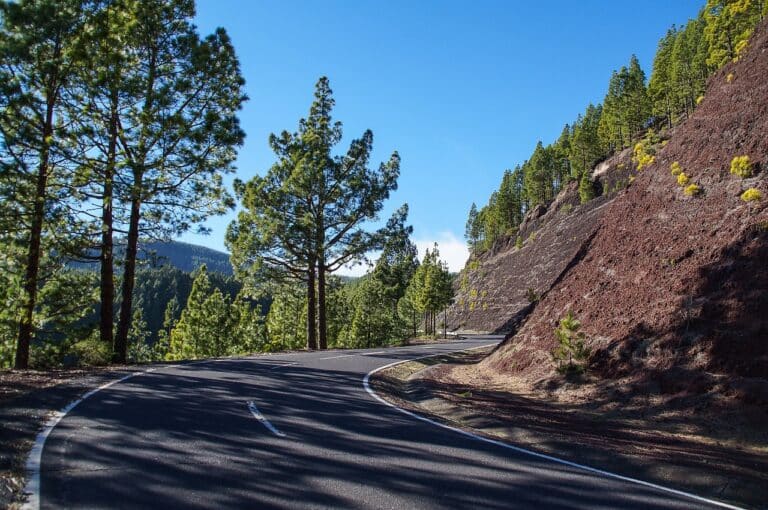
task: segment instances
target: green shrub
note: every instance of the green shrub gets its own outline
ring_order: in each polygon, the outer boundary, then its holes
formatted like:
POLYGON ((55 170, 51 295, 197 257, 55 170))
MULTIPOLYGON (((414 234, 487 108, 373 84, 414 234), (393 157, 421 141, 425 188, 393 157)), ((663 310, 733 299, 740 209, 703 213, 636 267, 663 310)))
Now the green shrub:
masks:
POLYGON ((567 315, 560 320, 558 328, 554 331, 558 344, 556 348, 551 351, 552 360, 556 363, 558 373, 565 375, 578 375, 586 372, 588 359, 591 351, 585 346, 586 336, 583 332, 580 332, 581 325, 570 310, 567 315))
POLYGON ((684 190, 684 194, 687 196, 697 196, 697 195, 701 194, 702 190, 700 186, 694 183, 687 186, 684 190))
POLYGON ((72 352, 77 358, 78 364, 82 366, 102 366, 110 363, 112 355, 112 350, 110 346, 96 338, 90 338, 90 339, 79 341, 72 346, 72 352))
POLYGON ((60 342, 34 342, 30 348, 30 367, 39 370, 58 368, 64 365, 74 365, 75 363, 67 359, 72 350, 71 343, 65 340, 60 342))
POLYGON ((734 157, 731 163, 730 173, 738 176, 742 178, 752 177, 752 165, 749 156, 744 155, 734 157))
POLYGON ((528 288, 526 292, 526 295, 527 299, 531 304, 539 301, 540 297, 533 288, 528 288))
POLYGON ((763 194, 758 190, 754 188, 750 188, 743 192, 740 198, 745 202, 749 202, 761 200, 763 194))
POLYGON ((523 246, 523 241, 521 237, 519 236, 518 235, 515 242, 515 246, 517 249, 521 249, 523 246))

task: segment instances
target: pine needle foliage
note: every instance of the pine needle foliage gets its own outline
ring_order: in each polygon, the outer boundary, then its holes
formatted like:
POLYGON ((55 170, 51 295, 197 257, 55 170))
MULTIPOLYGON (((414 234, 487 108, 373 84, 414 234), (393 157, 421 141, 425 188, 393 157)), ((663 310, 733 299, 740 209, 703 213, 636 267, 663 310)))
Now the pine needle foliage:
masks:
POLYGON ((569 311, 567 315, 560 320, 558 328, 554 331, 558 344, 551 352, 552 359, 556 363, 558 373, 565 375, 579 375, 586 372, 590 350, 585 346, 586 335, 580 331, 581 324, 575 317, 572 311, 569 311))

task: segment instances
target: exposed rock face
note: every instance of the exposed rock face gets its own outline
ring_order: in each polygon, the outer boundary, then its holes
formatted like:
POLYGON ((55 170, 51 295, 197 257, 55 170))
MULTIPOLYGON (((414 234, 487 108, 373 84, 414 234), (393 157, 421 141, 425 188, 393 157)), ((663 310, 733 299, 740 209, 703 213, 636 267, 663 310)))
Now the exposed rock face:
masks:
MULTIPOLYGON (((548 352, 556 345, 553 333, 559 319, 571 310, 581 322, 592 350, 591 369, 605 378, 631 377, 639 381, 654 381, 664 392, 705 391, 713 384, 713 374, 733 379, 732 390, 744 385, 740 378, 768 379, 768 78, 768 25, 764 22, 752 38, 747 53, 736 63, 730 63, 711 77, 705 98, 693 115, 676 129, 668 144, 657 155, 655 164, 643 170, 628 190, 607 204, 599 204, 590 220, 601 225, 577 230, 584 240, 594 233, 582 256, 546 292, 519 332, 480 364, 487 370, 514 372, 532 381, 553 375, 554 367, 548 352), (687 175, 704 190, 700 196, 686 197, 669 168, 676 161, 687 175), (747 154, 753 164, 754 176, 743 179, 729 172, 732 158, 747 154), (746 188, 757 188, 764 198, 749 204, 739 198, 746 188)), ((493 303, 518 302, 527 287, 546 282, 535 269, 545 262, 534 261, 518 262, 514 251, 492 255, 487 268, 500 273, 484 276, 498 281, 493 303)), ((540 238, 554 244, 544 251, 551 253, 559 240, 553 231, 567 228, 563 222, 544 227, 540 238)), ((516 305, 496 308, 504 316, 499 322, 511 317, 516 305)), ((573 253, 576 245, 566 243, 562 251, 573 253)), ((526 247, 533 257, 542 255, 526 247)))
POLYGON ((604 191, 603 195, 581 206, 578 191, 578 183, 572 182, 561 191, 554 202, 547 207, 539 205, 528 213, 520 227, 520 237, 523 242, 522 248, 516 248, 516 236, 500 241, 489 251, 471 259, 459 276, 454 305, 448 309, 448 326, 450 330, 508 333, 514 330, 532 308, 532 301, 541 298, 575 261, 596 231, 608 206, 626 188, 632 155, 628 150, 600 164, 601 174, 593 176, 604 191))

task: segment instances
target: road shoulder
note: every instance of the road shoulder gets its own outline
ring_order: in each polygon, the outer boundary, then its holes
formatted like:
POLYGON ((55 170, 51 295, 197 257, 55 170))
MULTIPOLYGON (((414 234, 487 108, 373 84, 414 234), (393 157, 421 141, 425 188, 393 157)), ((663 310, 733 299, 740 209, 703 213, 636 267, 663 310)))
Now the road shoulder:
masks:
POLYGON ((749 451, 725 444, 713 444, 696 437, 657 430, 652 420, 639 424, 637 417, 605 416, 511 393, 478 388, 460 384, 450 378, 451 367, 475 363, 487 354, 489 348, 426 358, 398 364, 373 374, 370 378, 370 384, 377 394, 395 405, 436 421, 537 452, 630 477, 692 493, 732 504, 754 508, 764 508, 768 497, 768 456, 765 452, 749 451))

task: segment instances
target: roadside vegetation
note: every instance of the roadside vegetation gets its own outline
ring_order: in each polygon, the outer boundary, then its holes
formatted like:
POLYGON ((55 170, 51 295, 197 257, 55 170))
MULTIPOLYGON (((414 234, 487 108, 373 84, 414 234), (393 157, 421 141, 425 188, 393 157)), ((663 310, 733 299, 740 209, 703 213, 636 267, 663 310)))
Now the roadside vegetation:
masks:
POLYGON ((319 79, 312 108, 295 133, 284 131, 269 138, 277 161, 263 176, 235 184, 235 198, 224 184, 244 138, 237 115, 246 98, 238 57, 223 28, 203 37, 192 23, 196 6, 192 0, 107 1, 65 0, 0 1, 0 351, 0 367, 35 368, 183 359, 285 349, 371 346, 399 342, 422 331, 434 335, 437 313, 451 302, 451 277, 435 246, 420 264, 407 222, 408 206, 403 204, 381 228, 370 229, 398 181, 400 160, 396 152, 378 168, 368 166, 374 135, 367 130, 340 156, 332 151, 341 138, 342 124, 331 119, 334 102, 328 79, 319 79), (146 247, 188 231, 201 230, 204 219, 233 209, 238 198, 242 211, 227 233, 235 277, 202 266, 190 272, 157 263, 140 254, 146 247), (371 251, 383 252, 371 273, 352 283, 332 275, 344 265, 363 262, 371 251))

